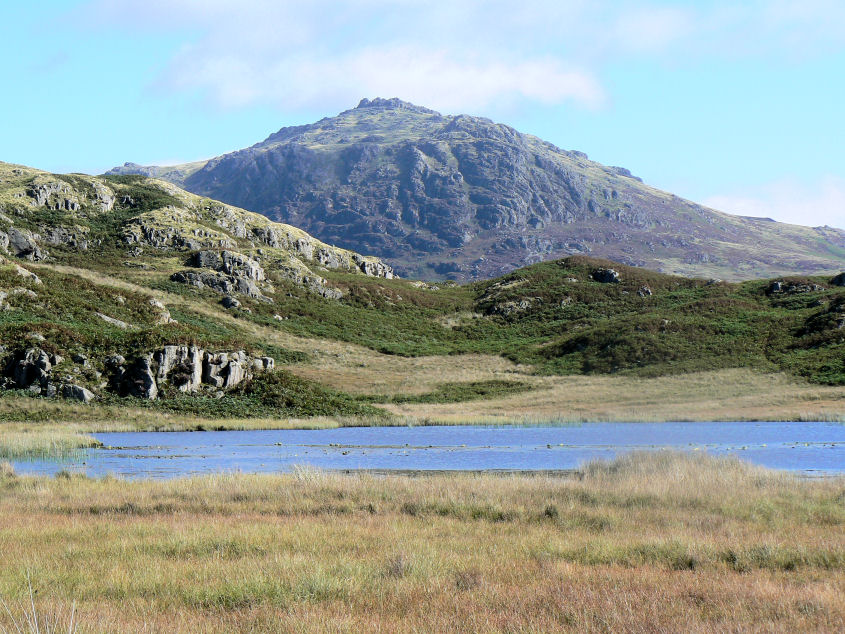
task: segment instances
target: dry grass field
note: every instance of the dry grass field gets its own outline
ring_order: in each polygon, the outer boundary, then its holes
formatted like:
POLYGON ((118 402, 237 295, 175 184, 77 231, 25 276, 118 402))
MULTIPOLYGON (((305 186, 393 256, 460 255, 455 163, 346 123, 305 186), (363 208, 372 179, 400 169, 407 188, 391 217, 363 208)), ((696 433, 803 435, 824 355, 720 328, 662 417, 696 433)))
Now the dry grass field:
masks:
POLYGON ((30 583, 35 614, 67 624, 72 610, 80 632, 138 632, 142 631, 511 632, 584 631, 608 632, 843 631, 845 620, 845 480, 806 480, 704 455, 638 454, 584 467, 581 478, 476 475, 401 477, 330 474, 304 469, 282 476, 223 475, 183 480, 129 482, 111 479, 17 477, 6 469, 0 479, 0 597, 10 611, 0 610, 0 630, 14 631, 30 611, 30 583))

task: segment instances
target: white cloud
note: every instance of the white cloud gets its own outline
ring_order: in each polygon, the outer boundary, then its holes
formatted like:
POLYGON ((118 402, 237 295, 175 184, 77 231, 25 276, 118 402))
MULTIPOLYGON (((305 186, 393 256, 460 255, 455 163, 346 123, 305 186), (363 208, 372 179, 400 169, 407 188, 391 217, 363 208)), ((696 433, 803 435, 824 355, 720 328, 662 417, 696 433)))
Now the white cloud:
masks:
POLYGON ((185 45, 161 73, 156 85, 162 89, 198 91, 225 108, 267 104, 288 108, 317 108, 323 112, 350 105, 363 96, 397 96, 447 111, 480 111, 503 103, 536 102, 547 104, 570 103, 593 109, 606 102, 600 79, 606 63, 643 55, 673 64, 690 57, 759 55, 776 56, 809 55, 845 44, 845 4, 838 0, 750 0, 744 3, 716 0, 703 6, 659 0, 487 0, 238 0, 88 0, 78 17, 83 28, 124 28, 131 33, 170 32, 185 34, 185 45))
POLYGON ((845 179, 829 176, 822 179, 814 187, 791 181, 778 181, 748 191, 712 196, 702 202, 709 207, 734 214, 761 217, 768 217, 778 221, 801 225, 814 226, 830 225, 845 230, 845 179))

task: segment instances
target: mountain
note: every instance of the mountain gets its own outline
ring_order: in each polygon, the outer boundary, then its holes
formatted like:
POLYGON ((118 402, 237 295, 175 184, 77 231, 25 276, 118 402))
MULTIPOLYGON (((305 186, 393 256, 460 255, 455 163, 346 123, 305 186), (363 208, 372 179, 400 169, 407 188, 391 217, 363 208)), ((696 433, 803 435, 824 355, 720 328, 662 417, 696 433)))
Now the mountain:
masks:
POLYGON ((128 163, 110 174, 142 174, 168 180, 190 191, 261 213, 302 228, 325 242, 375 254, 389 262, 403 276, 427 279, 482 279, 504 274, 519 266, 574 254, 589 255, 670 273, 736 279, 840 270, 845 262, 845 231, 828 227, 812 228, 779 223, 763 218, 738 217, 703 207, 647 185, 624 168, 603 166, 580 152, 563 150, 540 139, 483 118, 462 115, 448 116, 395 99, 365 99, 355 108, 310 125, 283 128, 257 145, 203 162, 167 167, 146 167, 128 163))

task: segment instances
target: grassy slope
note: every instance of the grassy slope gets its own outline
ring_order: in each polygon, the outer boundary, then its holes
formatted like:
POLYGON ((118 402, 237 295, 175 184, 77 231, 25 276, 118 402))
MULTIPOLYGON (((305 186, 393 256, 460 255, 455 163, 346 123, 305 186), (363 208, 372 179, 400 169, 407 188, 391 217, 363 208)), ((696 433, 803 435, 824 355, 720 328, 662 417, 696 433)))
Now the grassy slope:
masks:
POLYGON ((37 614, 69 613, 73 601, 82 631, 437 631, 841 631, 845 625, 845 485, 841 480, 809 481, 746 466, 734 460, 664 453, 634 456, 586 467, 581 480, 549 477, 437 476, 420 478, 329 475, 304 469, 286 476, 230 475, 161 482, 124 482, 113 479, 0 477, 0 598, 10 606, 11 616, 0 610, 0 629, 29 609, 30 582, 37 614))

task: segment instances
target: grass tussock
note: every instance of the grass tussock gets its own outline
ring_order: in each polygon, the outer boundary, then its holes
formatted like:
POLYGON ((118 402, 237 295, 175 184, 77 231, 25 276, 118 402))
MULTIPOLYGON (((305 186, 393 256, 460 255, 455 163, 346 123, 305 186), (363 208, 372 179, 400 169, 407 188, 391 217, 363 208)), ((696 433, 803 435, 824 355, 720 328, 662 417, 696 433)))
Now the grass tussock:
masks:
POLYGON ((302 467, 287 475, 220 475, 165 481, 128 482, 113 478, 91 479, 81 476, 0 478, 0 531, 4 555, 0 565, 0 595, 13 602, 27 599, 25 571, 30 569, 34 585, 55 593, 43 606, 78 604, 80 629, 119 631, 177 628, 181 631, 274 631, 296 629, 324 631, 714 631, 760 629, 768 631, 841 631, 845 621, 845 480, 809 480, 704 455, 666 452, 634 455, 584 465, 581 477, 462 475, 383 477, 339 474, 302 467))
POLYGON ((101 446, 100 442, 88 435, 58 430, 41 430, 35 429, 16 432, 3 431, 0 435, 0 458, 8 460, 59 458, 73 455, 82 450, 101 446))

